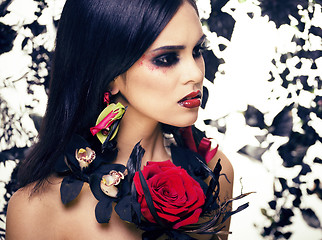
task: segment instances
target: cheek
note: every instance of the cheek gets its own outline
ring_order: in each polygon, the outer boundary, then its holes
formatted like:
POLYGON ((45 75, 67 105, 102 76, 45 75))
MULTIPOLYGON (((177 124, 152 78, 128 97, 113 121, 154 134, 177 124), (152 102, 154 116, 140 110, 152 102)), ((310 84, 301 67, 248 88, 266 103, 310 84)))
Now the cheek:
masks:
POLYGON ((205 76, 205 64, 204 59, 202 56, 198 62, 198 65, 202 72, 203 76, 205 76))
POLYGON ((151 108, 151 106, 158 107, 162 107, 158 104, 164 102, 164 96, 169 95, 169 89, 173 89, 170 81, 166 81, 165 75, 157 70, 151 70, 144 66, 139 66, 135 72, 131 77, 127 79, 125 96, 130 102, 130 103, 136 107, 143 105, 146 107, 151 108))
POLYGON ((142 66, 139 66, 136 71, 132 82, 130 87, 143 91, 147 95, 157 96, 160 95, 164 96, 164 94, 169 94, 169 89, 174 89, 175 83, 174 76, 168 74, 168 71, 161 67, 156 66, 146 61, 144 61, 142 66))

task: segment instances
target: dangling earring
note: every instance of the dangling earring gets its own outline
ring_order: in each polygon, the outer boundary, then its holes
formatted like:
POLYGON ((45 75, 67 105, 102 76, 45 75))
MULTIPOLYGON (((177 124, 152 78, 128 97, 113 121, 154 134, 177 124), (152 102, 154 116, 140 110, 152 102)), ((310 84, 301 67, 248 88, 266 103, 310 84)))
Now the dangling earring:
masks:
MULTIPOLYGON (((120 120, 121 120, 126 110, 126 106, 125 108, 121 103, 114 104, 114 103, 109 104, 110 102, 111 92, 106 92, 104 95, 104 102, 106 102, 107 106, 100 114, 97 119, 95 127, 91 127, 90 130, 93 136, 97 136, 100 142, 105 146, 107 146, 109 141, 113 140, 118 132, 120 120)), ((103 145, 101 149, 104 149, 103 145)))

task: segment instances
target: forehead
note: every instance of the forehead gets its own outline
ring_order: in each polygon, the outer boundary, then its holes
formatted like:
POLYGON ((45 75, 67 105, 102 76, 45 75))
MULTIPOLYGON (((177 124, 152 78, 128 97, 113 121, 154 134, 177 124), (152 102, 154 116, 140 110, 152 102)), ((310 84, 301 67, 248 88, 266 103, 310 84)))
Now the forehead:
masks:
POLYGON ((186 1, 185 1, 174 16, 169 22, 154 42, 150 47, 149 50, 163 46, 168 45, 187 45, 191 44, 194 45, 200 38, 203 34, 200 21, 196 11, 192 5, 186 1))

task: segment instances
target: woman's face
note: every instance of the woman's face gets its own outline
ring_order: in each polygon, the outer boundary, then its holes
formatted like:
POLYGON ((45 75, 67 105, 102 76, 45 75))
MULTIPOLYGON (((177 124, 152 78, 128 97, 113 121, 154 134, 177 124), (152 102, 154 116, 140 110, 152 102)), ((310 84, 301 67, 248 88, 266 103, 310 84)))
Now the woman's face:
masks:
POLYGON ((135 114, 136 118, 141 117, 140 121, 148 120, 160 122, 171 125, 181 127, 187 126, 192 124, 196 121, 201 99, 202 86, 204 75, 204 62, 201 52, 204 48, 205 37, 202 30, 200 22, 195 10, 189 3, 185 2, 147 51, 143 55, 126 73, 121 75, 115 80, 113 89, 117 89, 124 96, 117 100, 128 106, 126 115, 135 114))

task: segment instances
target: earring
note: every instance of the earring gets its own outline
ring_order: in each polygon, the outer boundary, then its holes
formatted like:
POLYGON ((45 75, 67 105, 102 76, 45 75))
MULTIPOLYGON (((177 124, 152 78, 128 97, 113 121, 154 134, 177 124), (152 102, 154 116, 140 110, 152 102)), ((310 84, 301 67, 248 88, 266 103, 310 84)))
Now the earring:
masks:
POLYGON ((100 114, 97 119, 95 127, 91 127, 90 130, 93 136, 97 136, 99 140, 103 145, 107 145, 107 142, 113 140, 117 133, 119 128, 119 124, 126 110, 126 106, 125 108, 121 103, 114 104, 114 103, 109 104, 110 102, 111 92, 106 92, 104 95, 104 102, 106 102, 107 106, 100 114))

